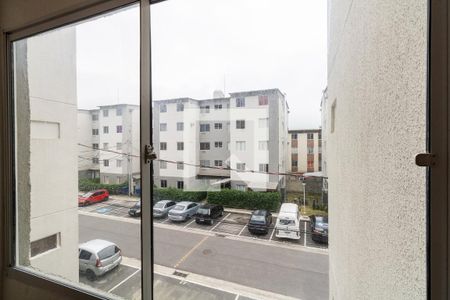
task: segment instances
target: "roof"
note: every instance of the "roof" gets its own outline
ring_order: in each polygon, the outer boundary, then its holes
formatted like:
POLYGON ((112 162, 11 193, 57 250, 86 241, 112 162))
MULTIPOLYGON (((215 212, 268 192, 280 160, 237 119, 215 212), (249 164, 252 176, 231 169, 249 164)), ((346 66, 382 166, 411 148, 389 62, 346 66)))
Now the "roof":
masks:
POLYGON ((109 246, 117 246, 113 243, 105 240, 98 239, 94 239, 79 245, 79 248, 85 250, 90 251, 88 252, 96 253, 109 246))
POLYGON ((166 203, 171 202, 174 200, 160 200, 156 203, 166 203))
POLYGON ((298 213, 298 205, 294 203, 284 203, 281 205, 280 212, 280 213, 284 212, 288 213, 291 213, 297 211, 298 213))
POLYGON ((317 129, 294 129, 288 130, 288 133, 312 133, 321 132, 321 129, 319 128, 317 129))
POLYGON ((245 91, 239 92, 229 93, 232 97, 245 96, 250 96, 263 94, 274 93, 278 93, 284 96, 284 94, 277 88, 273 88, 275 89, 256 90, 249 91, 245 91))
POLYGON ((210 208, 218 206, 219 205, 211 204, 204 204, 199 207, 202 208, 210 209, 210 208))
POLYGON ((252 215, 265 215, 267 211, 265 210, 257 210, 253 211, 252 215))
POLYGON ((186 206, 194 202, 188 201, 180 201, 182 202, 178 202, 177 205, 181 205, 186 206))

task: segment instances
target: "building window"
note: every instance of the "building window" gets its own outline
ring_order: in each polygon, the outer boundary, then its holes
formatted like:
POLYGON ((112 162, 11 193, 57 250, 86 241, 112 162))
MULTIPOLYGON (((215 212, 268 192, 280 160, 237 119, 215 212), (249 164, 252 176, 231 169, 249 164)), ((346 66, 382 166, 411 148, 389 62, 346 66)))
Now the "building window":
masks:
POLYGON ((165 104, 161 104, 160 107, 160 113, 164 113, 167 112, 167 105, 165 104))
POLYGON ((184 190, 184 182, 182 181, 177 181, 177 188, 182 190, 183 188, 184 190))
POLYGON ((99 117, 98 114, 93 114, 92 117, 92 121, 97 121, 99 117))
POLYGON ((99 149, 99 144, 97 143, 93 143, 92 146, 93 149, 99 149))
POLYGON ((240 171, 244 171, 245 169, 245 163, 236 163, 236 169, 240 171))
POLYGON ((245 129, 245 120, 236 120, 236 129, 245 129))
POLYGON ((314 134, 312 133, 307 133, 307 139, 310 140, 314 139, 314 134))
POLYGON ((122 166, 122 160, 116 160, 116 166, 117 168, 121 168, 122 166))
POLYGON ((103 112, 103 117, 108 117, 109 115, 109 110, 105 109, 101 112, 103 112))
POLYGON ((236 186, 236 190, 242 191, 246 191, 246 185, 238 184, 236 186))
POLYGON ((99 164, 99 158, 95 157, 93 158, 92 159, 92 163, 95 164, 99 164))
POLYGON ((210 106, 200 106, 200 112, 203 113, 209 113, 210 111, 210 106))
POLYGON ((269 170, 269 164, 259 164, 259 171, 262 172, 268 172, 269 170))
POLYGON ((218 167, 222 167, 223 165, 223 161, 221 160, 214 160, 214 166, 218 167))
POLYGON ((201 142, 200 145, 200 150, 210 150, 210 143, 208 142, 201 142))
POLYGON ((268 96, 259 96, 259 104, 260 106, 267 105, 268 105, 268 96))
POLYGON ((222 123, 214 123, 214 125, 215 129, 219 130, 222 129, 222 123))
POLYGON ((103 163, 105 167, 109 167, 109 160, 104 160, 103 163))
POLYGON ((298 167, 298 161, 296 160, 294 161, 292 161, 292 167, 298 167))
POLYGON ((210 161, 208 160, 200 160, 200 166, 203 167, 209 167, 210 165, 210 161))
POLYGON ((177 103, 177 111, 179 112, 182 111, 180 112, 184 111, 184 104, 182 103, 177 103))
POLYGON ((307 164, 307 171, 310 172, 314 172, 314 160, 310 159, 308 159, 307 164))
POLYGON ((222 146, 223 146, 221 141, 217 141, 214 143, 216 149, 217 148, 222 148, 222 146))
POLYGON ((116 108, 116 116, 122 116, 122 108, 116 108))
POLYGON ((167 188, 167 180, 161 180, 160 183, 160 187, 163 188, 167 188))
POLYGON ((160 131, 167 131, 167 123, 160 123, 160 131))
POLYGON ((163 150, 167 150, 167 142, 160 142, 160 150, 165 151, 163 150))
POLYGON ((177 142, 177 150, 179 151, 183 151, 184 149, 184 142, 177 142))
POLYGON ((200 132, 209 132, 210 130, 210 124, 200 124, 200 132))
POLYGON ((320 131, 318 134, 318 139, 321 140, 322 138, 322 134, 320 131))
POLYGON ((30 257, 33 257, 59 247, 60 241, 60 233, 57 233, 35 241, 32 241, 30 245, 30 257))
POLYGON ((246 149, 246 142, 244 141, 236 141, 236 150, 239 151, 245 151, 246 149))
POLYGON ((92 135, 98 135, 99 134, 99 130, 97 129, 92 129, 92 135))
POLYGON ((116 143, 116 150, 122 150, 122 143, 116 143))
POLYGON ((236 107, 245 107, 245 98, 236 98, 236 107))
POLYGON ((262 118, 258 119, 258 127, 261 128, 266 128, 268 127, 269 119, 267 118, 262 118))
POLYGON ((215 110, 221 110, 222 108, 222 104, 215 104, 214 107, 215 110))
POLYGON ((184 129, 184 123, 182 122, 177 122, 177 131, 183 131, 184 129))
POLYGON ((298 138, 298 134, 296 133, 292 133, 291 136, 292 141, 293 140, 297 140, 298 138))
POLYGON ((160 165, 160 169, 167 169, 167 162, 165 161, 160 161, 159 163, 160 165))
POLYGON ((122 125, 117 125, 116 128, 116 132, 118 133, 122 133, 123 128, 122 125))
POLYGON ((312 147, 307 147, 307 154, 314 154, 314 148, 312 147))
POLYGON ((262 151, 264 151, 268 150, 268 141, 259 141, 258 144, 258 149, 262 151))
POLYGON ((108 126, 104 126, 103 128, 103 132, 104 134, 108 134, 109 132, 109 127, 108 126))
POLYGON ((179 170, 183 170, 184 168, 184 163, 182 162, 177 162, 177 169, 179 170))
POLYGON ((104 150, 108 150, 109 144, 107 143, 103 143, 103 148, 104 150))

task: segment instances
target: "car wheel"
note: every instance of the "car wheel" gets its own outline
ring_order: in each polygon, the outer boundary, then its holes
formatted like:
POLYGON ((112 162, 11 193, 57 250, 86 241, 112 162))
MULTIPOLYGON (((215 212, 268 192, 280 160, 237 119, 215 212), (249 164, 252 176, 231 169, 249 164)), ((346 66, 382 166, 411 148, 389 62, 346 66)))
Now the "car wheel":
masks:
POLYGON ((88 269, 86 272, 86 274, 87 278, 91 281, 94 281, 96 279, 96 275, 95 274, 92 270, 88 269))

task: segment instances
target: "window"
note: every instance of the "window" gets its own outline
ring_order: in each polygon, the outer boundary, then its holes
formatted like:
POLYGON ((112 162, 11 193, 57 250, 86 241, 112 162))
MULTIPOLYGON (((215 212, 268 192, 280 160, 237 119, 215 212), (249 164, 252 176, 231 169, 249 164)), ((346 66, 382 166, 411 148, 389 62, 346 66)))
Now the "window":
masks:
POLYGON ((292 167, 297 167, 298 165, 298 161, 296 160, 294 161, 292 161, 292 167))
POLYGON ((209 132, 210 130, 210 124, 200 124, 200 132, 209 132))
POLYGON ((105 142, 104 144, 103 142, 103 148, 104 150, 108 150, 108 148, 109 144, 105 142))
POLYGON ((259 105, 262 106, 264 105, 268 105, 268 96, 259 96, 258 101, 259 99, 259 105))
POLYGON ((118 142, 117 144, 116 142, 116 150, 122 150, 122 143, 118 142))
POLYGON ((321 140, 322 138, 322 134, 320 131, 318 134, 318 139, 321 140))
POLYGON ((79 255, 79 259, 85 260, 89 260, 91 259, 92 253, 89 252, 85 250, 81 250, 79 255))
POLYGON ((307 133, 307 139, 309 140, 314 139, 314 134, 312 133, 307 133))
POLYGON ((292 133, 291 136, 292 140, 297 140, 298 138, 298 134, 296 133, 292 133))
POLYGON ((258 119, 258 127, 261 128, 266 128, 268 127, 269 119, 267 118, 262 118, 258 119))
POLYGON ((167 105, 165 104, 161 104, 160 107, 160 113, 164 113, 167 112, 167 105))
POLYGON ((99 116, 97 115, 99 114, 93 114, 92 117, 92 121, 98 121, 99 116))
POLYGON ((167 169, 167 162, 165 161, 160 161, 159 163, 160 165, 160 169, 167 169))
POLYGON ((314 154, 314 148, 312 147, 307 147, 307 154, 314 154))
POLYGON ((103 117, 108 117, 109 115, 109 110, 107 109, 105 109, 101 112, 103 112, 103 117))
POLYGON ((184 142, 177 142, 177 150, 179 151, 183 151, 184 149, 184 142))
POLYGON ((117 109, 116 107, 116 116, 122 116, 122 108, 118 107, 117 109))
POLYGON ((258 144, 258 150, 264 151, 268 150, 268 141, 259 141, 258 144))
POLYGON ((245 107, 245 98, 236 98, 236 107, 245 107))
POLYGON ((208 160, 200 160, 200 166, 203 167, 209 167, 210 165, 210 161, 208 160))
POLYGON ((180 189, 184 189, 184 182, 182 181, 177 181, 177 188, 180 189))
POLYGON ((183 131, 184 129, 184 123, 182 122, 177 122, 177 131, 183 131))
POLYGON ((165 151, 163 150, 167 150, 167 142, 160 142, 160 150, 165 151))
POLYGON ((183 170, 184 168, 184 163, 182 162, 177 162, 177 169, 179 170, 183 170))
POLYGON ((163 188, 167 188, 167 180, 160 180, 160 187, 163 188))
POLYGON ((221 141, 217 141, 214 143, 215 147, 216 148, 222 148, 222 142, 221 141))
POLYGON ((92 163, 95 164, 99 164, 99 158, 95 157, 93 158, 92 159, 92 163))
POLYGON ((246 191, 246 185, 238 184, 236 186, 236 190, 242 191, 246 191))
POLYGON ((262 172, 268 172, 269 170, 269 164, 259 164, 259 171, 262 172))
POLYGON ((215 110, 221 110, 222 108, 222 104, 215 104, 214 107, 215 110))
POLYGON ((245 129, 245 120, 236 120, 236 128, 239 129, 245 129))
POLYGON ((210 143, 208 142, 201 142, 200 145, 200 150, 210 150, 210 143))
POLYGON ((116 132, 118 133, 122 133, 122 125, 117 125, 116 128, 116 132))
POLYGON ((245 169, 245 163, 236 163, 236 169, 242 171, 246 170, 245 169))
POLYGON ((97 129, 92 129, 92 135, 98 135, 99 134, 99 130, 97 129))
POLYGON ((222 129, 222 123, 214 123, 214 126, 216 130, 218 130, 222 129))
POLYGON ((99 149, 99 144, 97 143, 93 143, 92 146, 93 149, 99 149))
POLYGON ((160 126, 160 131, 162 132, 163 131, 167 131, 167 123, 161 123, 160 126))
POLYGON ((236 150, 239 151, 245 151, 246 149, 246 142, 244 141, 236 141, 236 150))
POLYGON ((200 106, 200 112, 203 113, 209 113, 210 111, 210 107, 208 106, 200 106))
POLYGON ((37 241, 32 241, 30 245, 30 256, 33 257, 56 248, 59 246, 59 240, 58 235, 59 237, 60 233, 58 233, 36 240, 37 241))
POLYGON ((117 168, 121 168, 122 166, 122 160, 116 160, 116 166, 117 168))
POLYGON ((182 103, 177 103, 177 111, 180 112, 184 111, 184 104, 182 103))
POLYGON ((314 170, 314 160, 309 160, 308 158, 307 165, 307 171, 309 172, 313 172, 314 170))
POLYGON ((214 160, 214 166, 218 167, 222 167, 223 165, 223 161, 221 160, 214 160))
POLYGON ((104 167, 109 167, 109 160, 103 160, 103 163, 104 167))
POLYGON ((109 127, 108 126, 104 126, 103 128, 103 132, 104 134, 108 134, 109 132, 109 127))

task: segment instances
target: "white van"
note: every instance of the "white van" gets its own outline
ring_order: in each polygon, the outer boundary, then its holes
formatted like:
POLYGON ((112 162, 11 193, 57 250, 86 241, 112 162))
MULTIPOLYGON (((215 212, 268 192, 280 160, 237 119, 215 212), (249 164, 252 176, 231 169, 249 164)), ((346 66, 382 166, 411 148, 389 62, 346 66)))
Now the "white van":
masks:
POLYGON ((281 238, 300 239, 300 229, 299 214, 298 205, 293 203, 285 203, 281 205, 281 206, 276 223, 275 228, 275 233, 276 237, 281 238))

